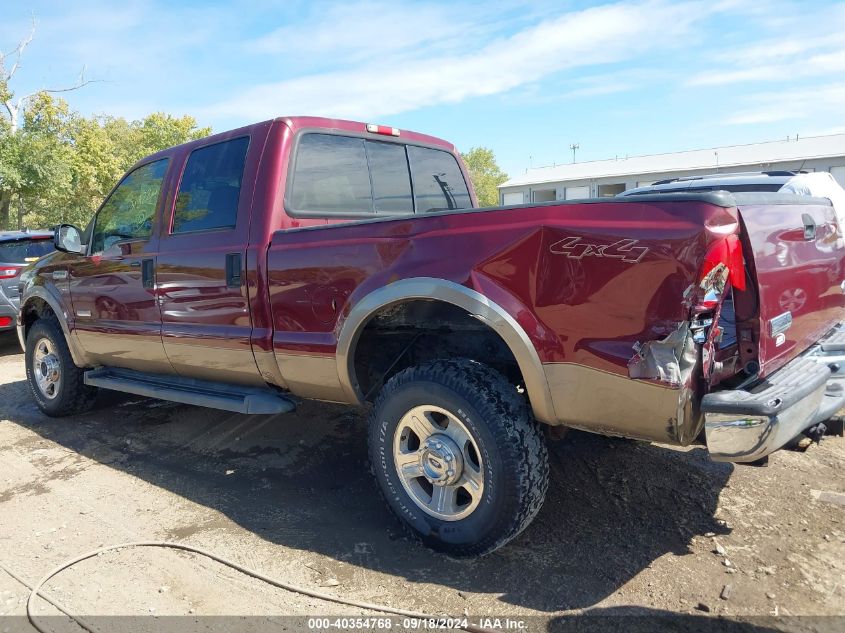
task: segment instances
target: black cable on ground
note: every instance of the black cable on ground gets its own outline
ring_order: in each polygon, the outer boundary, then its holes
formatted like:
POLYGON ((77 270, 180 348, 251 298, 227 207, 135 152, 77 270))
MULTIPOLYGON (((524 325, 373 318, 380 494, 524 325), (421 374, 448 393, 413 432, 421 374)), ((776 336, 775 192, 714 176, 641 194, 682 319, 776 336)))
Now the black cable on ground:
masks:
MULTIPOLYGON (((27 615, 33 627, 41 633, 50 633, 37 624, 33 611, 33 607, 41 589, 51 578, 82 561, 89 559, 110 551, 142 547, 151 547, 182 550, 207 557, 223 565, 271 585, 285 590, 314 598, 357 608, 411 618, 418 620, 439 620, 438 616, 371 603, 343 598, 338 596, 313 590, 277 580, 206 550, 182 543, 162 541, 137 541, 102 547, 64 562, 46 574, 32 587, 26 606, 27 615)), ((99 633, 91 624, 74 615, 53 600, 47 599, 51 604, 70 617, 89 633, 99 633)), ((487 629, 468 624, 461 629, 474 633, 489 633, 487 629)), ((28 585, 6 570, 21 583, 28 587, 28 585)))

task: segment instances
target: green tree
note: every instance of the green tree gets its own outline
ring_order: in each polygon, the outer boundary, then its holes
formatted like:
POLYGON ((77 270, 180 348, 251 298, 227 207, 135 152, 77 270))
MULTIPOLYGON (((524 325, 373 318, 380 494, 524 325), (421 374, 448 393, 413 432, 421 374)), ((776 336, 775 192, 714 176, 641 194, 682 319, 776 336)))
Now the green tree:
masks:
POLYGON ((480 206, 494 206, 498 204, 499 196, 497 187, 508 179, 507 174, 502 171, 498 165, 492 150, 484 147, 471 148, 468 152, 460 154, 468 169, 480 206))
POLYGON ((54 195, 68 192, 72 182, 71 160, 73 149, 65 126, 69 116, 66 104, 52 100, 45 92, 30 100, 23 117, 23 123, 13 133, 9 125, 0 130, 0 228, 9 228, 21 225, 27 208, 54 195), (12 208, 17 208, 17 220, 13 221, 11 215, 12 208))
POLYGON ((199 128, 195 119, 189 116, 176 117, 163 113, 153 113, 142 120, 128 121, 120 117, 102 116, 87 118, 75 116, 72 133, 74 152, 72 167, 73 183, 71 195, 65 202, 63 207, 67 215, 65 220, 84 225, 105 197, 127 170, 143 157, 169 147, 207 136, 212 132, 210 127, 199 128))

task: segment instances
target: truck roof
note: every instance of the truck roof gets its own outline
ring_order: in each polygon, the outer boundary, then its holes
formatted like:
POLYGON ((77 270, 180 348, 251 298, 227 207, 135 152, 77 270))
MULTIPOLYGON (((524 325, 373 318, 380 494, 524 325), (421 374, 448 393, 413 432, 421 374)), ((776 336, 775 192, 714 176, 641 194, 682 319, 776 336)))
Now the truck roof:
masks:
MULTIPOLYGON (((224 131, 176 146, 165 149, 144 158, 139 162, 145 162, 150 158, 169 155, 175 147, 191 150, 194 146, 205 145, 219 137, 222 140, 233 137, 239 133, 249 134, 252 129, 276 121, 282 122, 295 132, 306 129, 311 129, 315 131, 330 131, 365 134, 369 134, 375 139, 379 139, 379 134, 369 133, 367 129, 368 123, 322 117, 300 116, 281 116, 275 118, 224 131)), ((452 152, 457 151, 454 145, 440 138, 408 130, 395 128, 399 133, 399 139, 418 144, 433 146, 452 152)))

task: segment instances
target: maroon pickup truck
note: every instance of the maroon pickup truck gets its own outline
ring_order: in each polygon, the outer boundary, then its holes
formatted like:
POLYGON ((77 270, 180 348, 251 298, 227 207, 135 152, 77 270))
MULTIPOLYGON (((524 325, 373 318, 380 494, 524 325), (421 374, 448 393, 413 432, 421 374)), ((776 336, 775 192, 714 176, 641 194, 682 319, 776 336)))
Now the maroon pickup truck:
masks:
POLYGON ((829 200, 772 193, 704 192, 476 209, 472 187, 454 146, 433 137, 382 126, 314 118, 279 118, 165 150, 142 160, 115 187, 84 231, 65 224, 56 230, 56 252, 36 262, 22 275, 18 329, 33 397, 43 412, 58 417, 90 408, 98 387, 251 414, 273 414, 292 410, 301 397, 363 406, 370 402, 369 453, 379 487, 393 511, 431 547, 461 555, 488 553, 516 536, 539 511, 549 481, 543 426, 560 426, 678 445, 704 440, 714 460, 754 463, 836 412, 845 402, 841 364, 845 359, 842 231, 829 200), (800 309, 785 309, 776 298, 795 279, 807 291, 800 309))

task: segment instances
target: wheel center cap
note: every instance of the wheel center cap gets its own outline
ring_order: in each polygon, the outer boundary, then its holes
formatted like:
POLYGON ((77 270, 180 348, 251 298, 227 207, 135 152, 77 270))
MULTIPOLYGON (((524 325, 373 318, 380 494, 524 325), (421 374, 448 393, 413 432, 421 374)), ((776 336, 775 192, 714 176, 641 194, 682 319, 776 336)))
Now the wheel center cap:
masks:
POLYGON ((42 360, 39 368, 42 375, 46 379, 54 382, 58 379, 59 371, 59 363, 57 357, 51 354, 44 357, 42 360))
POLYGON ((420 464, 427 480, 434 485, 443 486, 454 484, 462 475, 463 466, 461 450, 453 440, 445 435, 437 433, 426 439, 421 450, 420 464))

